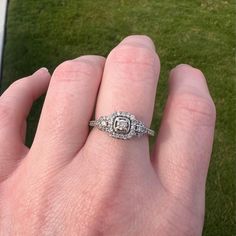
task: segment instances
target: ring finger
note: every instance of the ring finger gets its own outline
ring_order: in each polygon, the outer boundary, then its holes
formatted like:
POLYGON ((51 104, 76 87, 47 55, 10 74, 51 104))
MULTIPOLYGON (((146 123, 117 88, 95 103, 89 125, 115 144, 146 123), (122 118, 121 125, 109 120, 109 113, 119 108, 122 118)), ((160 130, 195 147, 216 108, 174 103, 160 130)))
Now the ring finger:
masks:
MULTIPOLYGON (((156 88, 160 67, 159 59, 155 51, 155 47, 151 39, 146 36, 129 36, 122 41, 119 45, 112 50, 107 59, 105 66, 104 73, 99 93, 96 109, 96 118, 105 115, 109 115, 115 111, 124 111, 129 112, 135 115, 137 119, 142 121, 146 126, 150 126, 153 110, 155 100, 156 88)), ((148 140, 146 136, 136 140, 136 138, 126 141, 115 139, 110 137, 105 133, 97 129, 94 129, 89 136, 87 144, 90 146, 87 150, 97 150, 102 152, 104 158, 104 150, 109 155, 114 155, 118 161, 122 161, 125 156, 135 156, 137 161, 138 157, 149 156, 148 140)))

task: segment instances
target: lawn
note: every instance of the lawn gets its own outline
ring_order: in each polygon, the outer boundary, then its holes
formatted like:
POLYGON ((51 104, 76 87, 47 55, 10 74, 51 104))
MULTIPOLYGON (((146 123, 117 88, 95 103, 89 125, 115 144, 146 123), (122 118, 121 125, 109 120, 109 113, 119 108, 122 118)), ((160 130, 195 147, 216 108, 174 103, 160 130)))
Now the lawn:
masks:
MULTIPOLYGON (((32 0, 17 1, 11 0, 9 4, 7 26, 6 43, 4 55, 2 90, 6 88, 16 79, 31 73, 40 67, 45 66, 53 70, 57 64, 67 59, 75 58, 83 54, 98 54, 106 56, 111 49, 123 38, 130 34, 146 34, 153 38, 161 59, 162 67, 156 102, 156 107, 153 122, 153 128, 158 129, 167 93, 167 85, 168 73, 171 68, 180 63, 189 63, 203 71, 207 78, 210 90, 217 108, 217 119, 214 148, 207 182, 206 217, 203 236, 232 236, 236 233, 235 222, 235 153, 236 134, 235 83, 236 70, 235 61, 235 37, 236 21, 235 16, 236 2, 232 0, 228 1, 216 0, 183 0, 175 1, 167 0, 163 1, 159 0, 105 0, 101 1, 83 0, 42 0, 38 1, 32 0)), ((31 144, 35 131, 43 99, 40 99, 35 105, 29 119, 29 128, 27 136, 27 145, 31 144)))

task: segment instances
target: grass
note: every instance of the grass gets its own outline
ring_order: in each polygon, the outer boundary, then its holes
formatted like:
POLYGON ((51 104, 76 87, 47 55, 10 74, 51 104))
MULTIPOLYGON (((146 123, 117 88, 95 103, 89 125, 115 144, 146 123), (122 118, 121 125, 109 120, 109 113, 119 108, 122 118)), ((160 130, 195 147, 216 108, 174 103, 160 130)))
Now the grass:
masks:
MULTIPOLYGON (((234 235, 235 229, 235 150, 236 133, 235 84, 236 67, 234 58, 235 54, 235 1, 209 0, 185 0, 175 1, 167 0, 163 1, 157 0, 121 0, 113 1, 105 0, 101 1, 83 0, 78 1, 74 0, 43 0, 39 1, 31 0, 18 1, 11 0, 9 6, 2 86, 3 90, 16 79, 31 73, 41 66, 49 67, 52 71, 56 65, 65 60, 84 54, 98 54, 106 56, 111 49, 123 38, 130 34, 146 34, 153 38, 162 62, 162 68, 156 101, 156 110, 153 122, 153 128, 158 129, 167 93, 167 84, 168 72, 171 68, 180 63, 188 63, 200 68, 206 75, 211 93, 217 108, 217 119, 214 148, 207 182, 206 215, 204 235, 211 236, 221 235, 228 236, 234 235)), ((29 118, 29 130, 27 136, 27 144, 31 144, 35 131, 42 103, 42 98, 34 107, 29 118)))

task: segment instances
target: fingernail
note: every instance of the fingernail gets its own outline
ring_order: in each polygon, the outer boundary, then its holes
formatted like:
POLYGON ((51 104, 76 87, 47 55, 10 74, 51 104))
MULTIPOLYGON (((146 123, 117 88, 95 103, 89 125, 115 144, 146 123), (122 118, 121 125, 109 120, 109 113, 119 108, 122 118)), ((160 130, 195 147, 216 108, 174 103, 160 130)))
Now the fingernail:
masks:
POLYGON ((39 69, 32 74, 36 74, 41 72, 39 71, 44 71, 49 73, 48 69, 45 67, 43 67, 39 69))
POLYGON ((39 70, 44 70, 48 72, 50 71, 45 67, 43 67, 39 70))

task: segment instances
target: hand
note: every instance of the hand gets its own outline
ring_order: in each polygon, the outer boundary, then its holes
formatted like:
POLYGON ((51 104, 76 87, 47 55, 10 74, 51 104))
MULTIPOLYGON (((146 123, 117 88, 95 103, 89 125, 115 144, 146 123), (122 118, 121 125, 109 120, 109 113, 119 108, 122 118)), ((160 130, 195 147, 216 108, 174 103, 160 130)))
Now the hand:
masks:
POLYGON ((204 75, 199 70, 187 65, 179 65, 170 72, 169 94, 154 150, 150 158, 148 137, 135 138, 128 140, 120 140, 109 137, 107 133, 94 128, 89 132, 88 123, 95 109, 95 118, 118 111, 126 111, 132 113, 148 127, 151 123, 155 99, 157 80, 160 70, 160 63, 152 41, 147 36, 129 36, 111 51, 107 59, 99 56, 82 56, 76 59, 64 62, 55 69, 51 79, 47 70, 41 69, 30 76, 17 81, 10 86, 0 98, 0 235, 25 235, 72 235, 91 236, 95 235, 122 236, 142 235, 147 236, 157 235, 164 236, 201 235, 204 219, 204 206, 205 184, 212 147, 215 119, 215 107, 208 90, 204 75), (27 116, 34 100, 47 91, 48 90, 34 141, 29 150, 24 144, 27 116))

